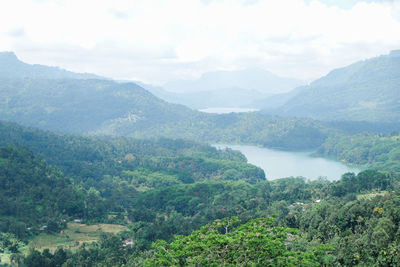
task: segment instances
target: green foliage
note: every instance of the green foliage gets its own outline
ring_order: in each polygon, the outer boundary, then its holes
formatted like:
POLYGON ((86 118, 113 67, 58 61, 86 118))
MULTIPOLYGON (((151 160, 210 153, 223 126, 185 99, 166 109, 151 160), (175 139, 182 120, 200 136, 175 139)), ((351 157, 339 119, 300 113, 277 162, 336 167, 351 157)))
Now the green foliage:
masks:
MULTIPOLYGON (((334 262, 340 265, 349 266, 353 265, 368 266, 397 266, 400 262, 397 252, 399 243, 398 226, 400 222, 400 214, 399 210, 400 198, 398 194, 387 194, 370 199, 364 199, 349 201, 345 199, 333 199, 315 204, 311 207, 301 211, 297 215, 298 226, 303 234, 301 239, 296 241, 292 246, 298 246, 309 247, 310 243, 323 244, 330 244, 334 249, 334 262)), ((292 211, 294 217, 295 211, 292 211)))
POLYGON ((173 242, 169 244, 164 241, 158 241, 153 245, 157 252, 150 258, 145 261, 144 266, 240 266, 244 265, 259 266, 319 266, 316 256, 311 252, 299 252, 289 251, 285 244, 291 236, 297 232, 294 229, 282 227, 271 227, 273 219, 269 218, 260 218, 250 221, 245 224, 235 227, 233 226, 239 222, 237 218, 233 217, 215 221, 211 224, 203 226, 200 230, 194 232, 188 236, 176 236, 173 242))
POLYGON ((374 189, 380 191, 382 190, 393 189, 394 184, 393 179, 390 175, 373 170, 365 170, 356 175, 353 173, 347 173, 343 174, 341 180, 337 182, 333 182, 331 186, 331 194, 335 196, 343 196, 350 193, 368 192, 374 189))
POLYGON ((174 234, 187 234, 205 224, 216 219, 231 216, 239 216, 242 220, 246 221, 257 216, 261 210, 267 208, 269 201, 269 187, 267 182, 258 183, 257 186, 242 182, 203 182, 189 185, 182 185, 150 190, 139 195, 132 204, 132 208, 128 210, 128 215, 133 223, 132 228, 137 245, 139 249, 149 248, 152 241, 159 239, 170 240, 174 234))
POLYGON ((360 134, 351 136, 345 135, 334 135, 328 138, 324 144, 316 150, 316 154, 329 157, 333 157, 352 164, 357 164, 385 171, 396 172, 400 172, 400 136, 397 134, 390 135, 370 134, 360 134))
POLYGON ((145 129, 130 125, 123 121, 111 124, 104 124, 100 129, 96 131, 97 134, 112 133, 116 135, 130 136, 138 138, 161 137, 176 138, 176 137, 194 140, 221 143, 240 143, 255 144, 283 149, 294 150, 304 150, 316 148, 323 143, 329 134, 329 130, 321 123, 307 119, 285 118, 267 115, 255 112, 250 113, 214 114, 206 114, 198 113, 195 117, 188 119, 181 119, 177 122, 160 125, 155 125, 145 129))
MULTIPOLYGON (((338 264, 343 265, 370 265, 375 261, 385 264, 397 264, 398 225, 400 225, 399 196, 395 194, 379 195, 375 197, 355 199, 351 200, 351 196, 358 191, 365 192, 382 189, 380 181, 370 185, 362 183, 376 177, 387 177, 375 171, 366 171, 358 175, 346 174, 337 182, 322 180, 307 182, 301 178, 290 178, 252 184, 241 181, 207 181, 149 189, 136 195, 127 211, 130 230, 114 236, 105 236, 97 243, 83 247, 63 258, 63 266, 140 266, 144 264, 153 265, 239 265, 245 262, 261 266, 313 266, 338 264), (356 184, 340 197, 331 194, 339 184, 347 188, 349 184, 356 184), (122 245, 125 239, 131 239, 135 242, 131 247, 122 245), (260 218, 277 212, 277 220, 260 218), (153 252, 148 246, 158 239, 165 241, 157 241, 153 252), (238 219, 246 223, 238 226, 238 219), (299 230, 287 228, 288 226, 298 228, 299 230)), ((42 265, 52 261, 55 254, 32 251, 26 258, 26 264, 36 262, 42 265)), ((99 196, 100 192, 93 187, 85 192, 93 197, 99 196)))
POLYGON ((278 114, 288 116, 307 117, 320 120, 325 120, 338 121, 342 120, 380 122, 393 122, 398 123, 400 120, 400 110, 398 105, 400 98, 399 90, 400 80, 400 56, 391 54, 357 62, 346 67, 334 70, 327 75, 302 88, 300 92, 275 111, 278 114))
POLYGON ((42 129, 75 133, 85 133, 96 130, 106 123, 112 124, 123 121, 136 129, 145 129, 151 126, 163 124, 185 118, 190 118, 195 112, 186 107, 167 103, 155 97, 142 88, 132 83, 117 83, 110 80, 82 79, 15 79, 3 78, 0 83, 0 93, 6 101, 0 101, 0 112, 2 119, 17 122, 27 126, 38 126, 42 129))
POLYGON ((41 225, 48 225, 47 231, 56 231, 63 228, 62 220, 63 216, 82 216, 84 209, 84 198, 78 190, 56 169, 45 164, 45 162, 34 157, 32 153, 25 149, 20 149, 12 147, 0 147, 0 157, 4 163, 0 168, 0 232, 11 232, 19 238, 26 238, 34 232, 38 232, 41 225))
MULTIPOLYGON (((48 163, 59 167, 67 177, 72 178, 75 183, 81 185, 84 191, 92 187, 98 191, 99 195, 91 195, 87 200, 87 208, 84 214, 86 220, 96 218, 104 217, 106 210, 117 211, 122 211, 131 206, 132 199, 138 192, 160 187, 181 184, 189 184, 197 181, 220 180, 243 180, 254 183, 265 179, 264 173, 260 168, 247 164, 243 155, 236 151, 228 150, 220 151, 210 146, 204 144, 181 140, 160 139, 156 140, 141 140, 126 138, 105 138, 85 137, 47 132, 26 128, 10 123, 0 123, 0 144, 14 143, 28 148, 34 152, 42 155, 48 163)), ((67 201, 64 205, 69 205, 67 201)))

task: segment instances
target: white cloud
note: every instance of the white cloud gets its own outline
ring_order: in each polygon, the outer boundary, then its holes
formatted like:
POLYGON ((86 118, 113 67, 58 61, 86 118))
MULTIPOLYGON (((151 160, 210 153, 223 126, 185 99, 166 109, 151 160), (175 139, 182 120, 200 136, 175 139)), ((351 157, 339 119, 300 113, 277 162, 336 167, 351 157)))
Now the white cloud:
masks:
POLYGON ((55 1, 3 0, 0 4, 0 50, 13 50, 22 59, 32 63, 56 65, 76 71, 93 72, 119 79, 136 79, 157 83, 180 78, 192 78, 206 71, 221 69, 234 69, 255 66, 262 67, 281 75, 306 79, 319 77, 335 67, 340 67, 358 60, 388 52, 400 47, 400 1, 354 2, 344 9, 325 1, 283 0, 279 1, 247 0, 113 0, 59 0, 55 1))

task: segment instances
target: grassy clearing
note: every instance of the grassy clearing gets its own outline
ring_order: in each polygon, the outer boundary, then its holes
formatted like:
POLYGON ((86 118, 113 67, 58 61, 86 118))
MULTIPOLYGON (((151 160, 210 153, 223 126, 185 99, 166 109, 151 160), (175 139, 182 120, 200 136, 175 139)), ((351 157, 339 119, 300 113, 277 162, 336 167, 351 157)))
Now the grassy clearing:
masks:
POLYGON ((9 259, 11 254, 4 253, 0 253, 0 257, 1 261, 0 264, 10 264, 10 259, 9 259))
MULTIPOLYGON (((59 233, 47 234, 49 233, 42 233, 31 240, 28 245, 20 248, 19 250, 21 254, 27 255, 29 251, 29 248, 34 248, 37 250, 42 251, 47 248, 53 253, 58 247, 62 247, 65 249, 75 250, 80 247, 84 243, 90 243, 98 241, 102 233, 118 233, 128 228, 124 226, 113 224, 102 224, 88 225, 71 222, 67 224, 67 229, 65 229, 59 233)), ((0 253, 1 264, 10 264, 10 259, 11 253, 0 253)))
MULTIPOLYGON (((11 264, 10 259, 11 253, 7 252, 3 253, 0 253, 0 258, 1 260, 0 265, 2 264, 6 264, 10 265, 11 264)), ((19 247, 19 253, 25 255, 29 252, 28 246, 21 246, 23 247, 19 247)))
POLYGON ((29 247, 31 247, 41 251, 47 248, 48 249, 53 252, 59 247, 67 249, 75 250, 84 243, 90 243, 98 241, 102 233, 117 233, 126 229, 126 227, 121 225, 107 224, 102 224, 88 225, 70 222, 67 226, 67 229, 65 229, 59 233, 55 234, 51 234, 43 233, 37 236, 29 242, 29 247))
POLYGON ((362 194, 357 195, 357 200, 369 200, 377 196, 382 196, 386 194, 388 192, 386 191, 382 191, 380 192, 376 192, 372 193, 362 194))

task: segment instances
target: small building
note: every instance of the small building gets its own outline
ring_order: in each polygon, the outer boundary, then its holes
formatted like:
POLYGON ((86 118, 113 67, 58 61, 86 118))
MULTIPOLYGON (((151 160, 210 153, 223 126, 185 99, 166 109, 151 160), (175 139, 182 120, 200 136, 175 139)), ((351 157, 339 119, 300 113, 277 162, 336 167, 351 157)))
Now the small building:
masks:
POLYGON ((131 239, 127 239, 123 241, 123 247, 128 247, 128 246, 132 248, 133 246, 133 240, 131 239))
POLYGON ((46 231, 48 227, 47 225, 43 225, 40 229, 40 231, 46 231))
POLYGON ((77 223, 82 223, 82 220, 80 219, 74 219, 74 222, 77 223))

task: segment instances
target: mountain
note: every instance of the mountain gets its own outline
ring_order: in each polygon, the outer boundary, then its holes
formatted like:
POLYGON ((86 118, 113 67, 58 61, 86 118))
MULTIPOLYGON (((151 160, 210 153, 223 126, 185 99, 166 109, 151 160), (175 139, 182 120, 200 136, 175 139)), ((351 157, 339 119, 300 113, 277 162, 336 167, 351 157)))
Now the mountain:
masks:
POLYGON ((72 72, 56 67, 52 67, 41 65, 35 64, 33 65, 25 63, 19 60, 16 55, 12 52, 0 52, 0 78, 20 78, 43 79, 106 79, 103 77, 92 74, 82 73, 76 73, 72 72))
POLYGON ((264 111, 269 110, 273 110, 280 107, 303 91, 306 87, 304 86, 300 86, 288 92, 280 94, 277 94, 253 101, 250 105, 254 108, 260 109, 264 111))
POLYGON ((149 126, 153 126, 191 117, 195 112, 183 106, 168 103, 158 98, 134 83, 119 83, 91 74, 83 74, 71 72, 59 68, 39 65, 32 65, 21 62, 13 52, 2 52, 0 56, 0 108, 0 119, 12 121, 28 126, 34 126, 42 129, 74 133, 86 133, 97 130, 104 124, 126 121, 133 130, 138 128, 143 129, 149 126))
POLYGON ((307 117, 320 120, 336 120, 383 122, 400 122, 400 50, 396 50, 387 55, 357 62, 349 66, 331 71, 329 74, 313 82, 309 85, 304 87, 298 94, 291 98, 284 104, 273 111, 266 111, 266 112, 288 116, 307 117))
POLYGON ((202 109, 216 107, 243 107, 247 106, 255 100, 266 96, 265 95, 256 90, 239 88, 240 87, 230 87, 207 91, 185 92, 171 92, 160 87, 139 83, 141 86, 160 98, 171 103, 182 104, 194 109, 202 109))
POLYGON ((0 101, 0 115, 2 119, 17 122, 29 126, 35 126, 44 129, 75 133, 85 133, 96 130, 105 123, 110 123, 115 120, 120 121, 125 121, 134 129, 139 128, 143 129, 149 126, 153 126, 186 118, 195 112, 183 106, 171 104, 157 98, 147 91, 133 83, 118 83, 107 80, 88 80, 66 79, 61 80, 51 79, 0 79, 0 93, 2 97, 0 101))
POLYGON ((236 71, 224 71, 208 72, 204 74, 197 80, 183 80, 170 82, 161 87, 151 86, 153 85, 140 84, 145 88, 157 96, 167 101, 175 103, 183 104, 195 109, 201 109, 215 107, 254 107, 250 104, 254 101, 272 94, 286 92, 305 83, 299 80, 279 77, 267 71, 253 68, 254 69, 248 69, 236 71))
POLYGON ((260 93, 267 94, 273 94, 286 92, 293 88, 297 87, 305 83, 297 79, 279 77, 265 70, 254 68, 248 69, 234 71, 224 71, 206 72, 198 80, 182 80, 170 82, 164 85, 164 89, 168 91, 178 92, 203 91, 207 91, 216 90, 224 88, 236 87, 259 91, 260 93))

